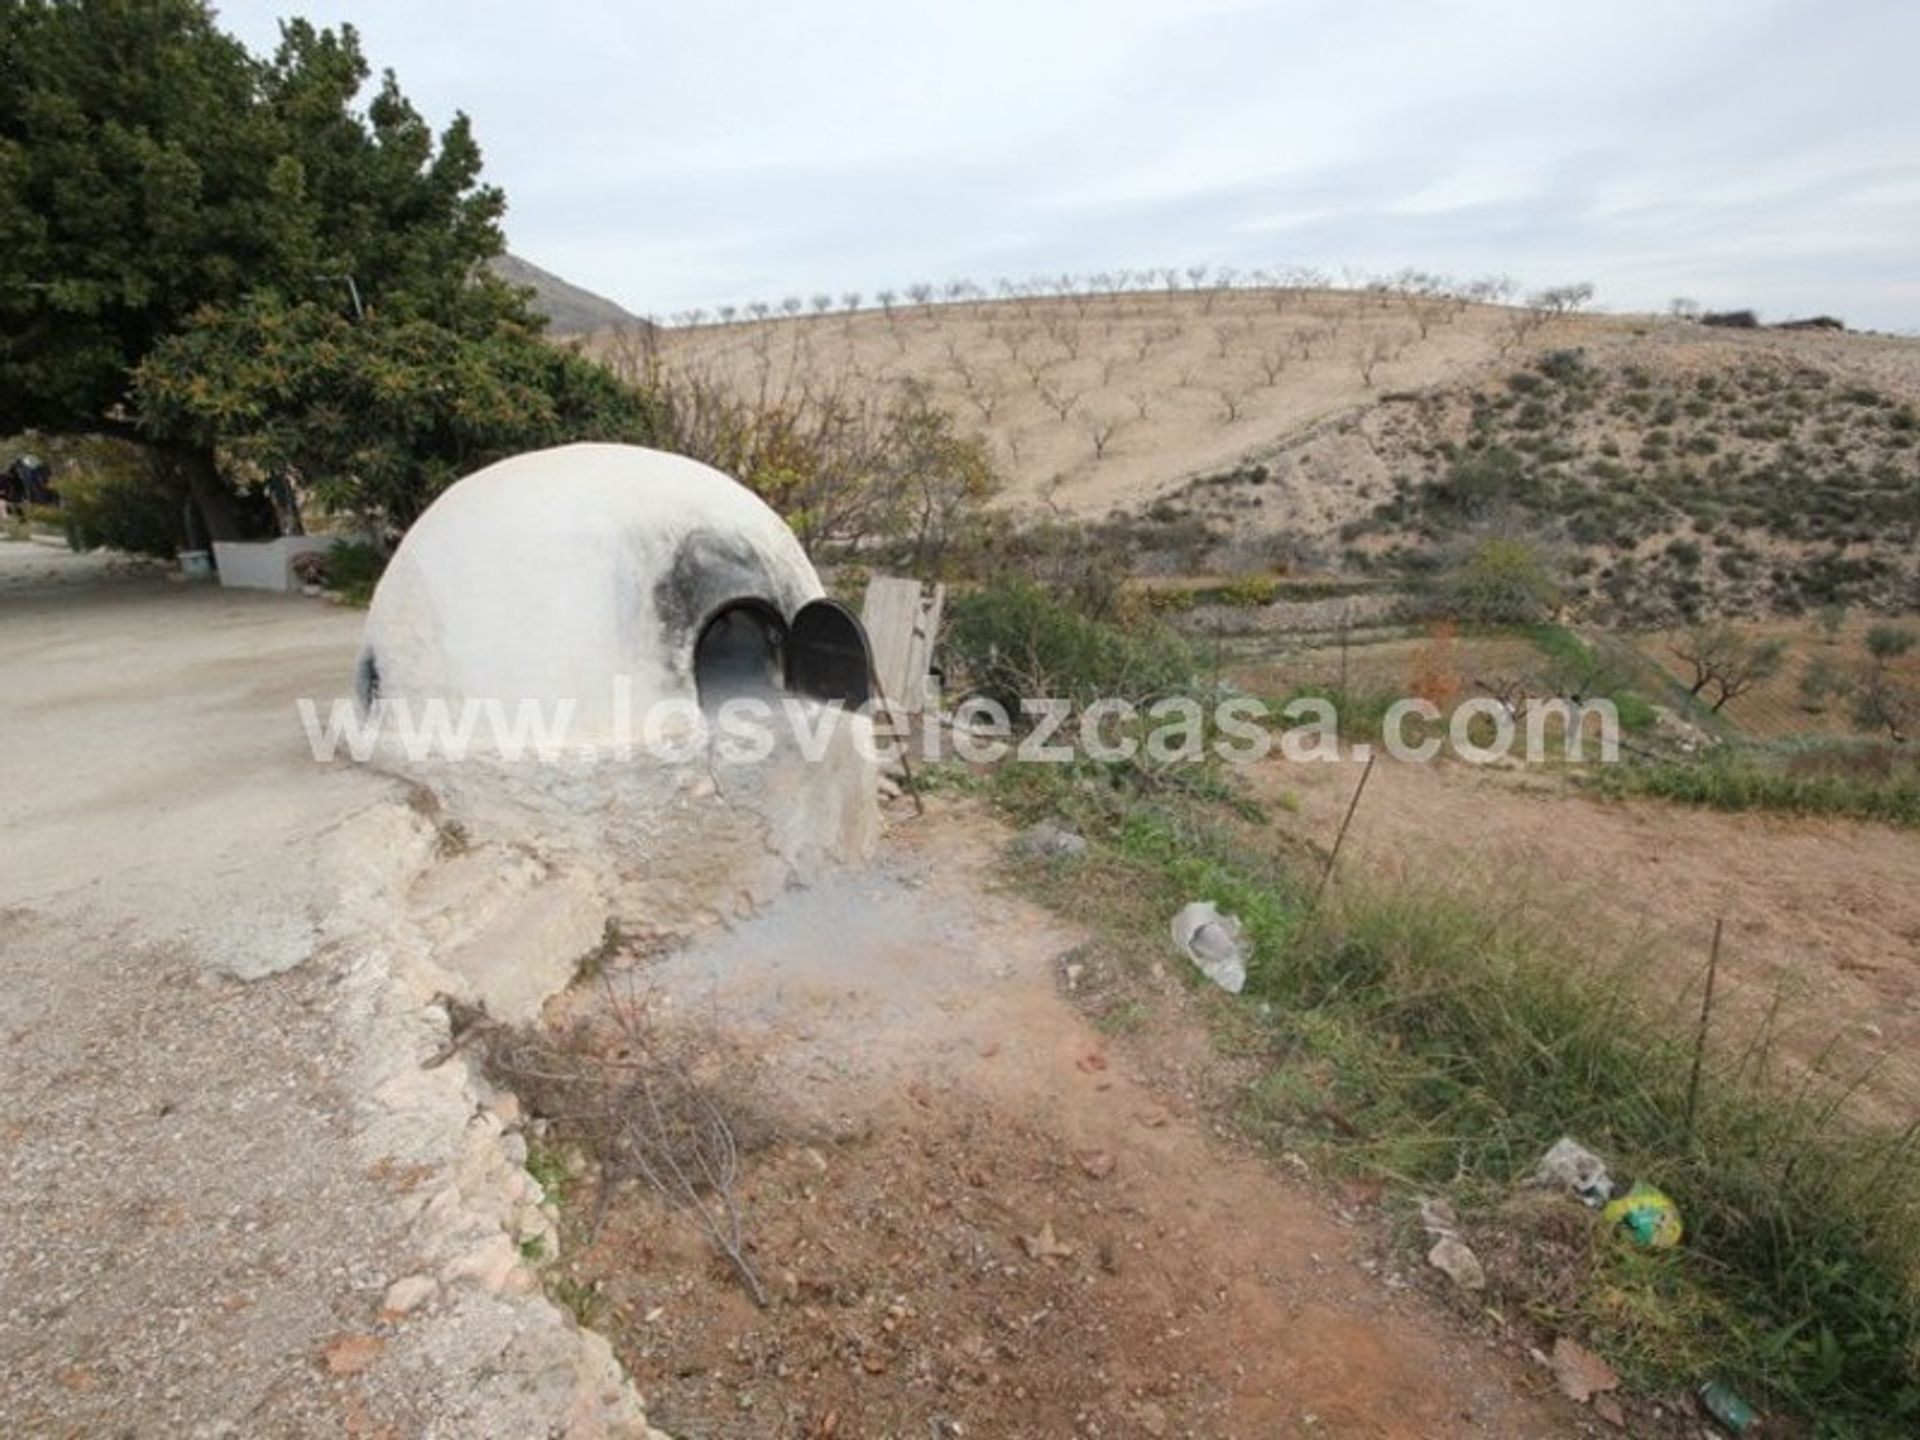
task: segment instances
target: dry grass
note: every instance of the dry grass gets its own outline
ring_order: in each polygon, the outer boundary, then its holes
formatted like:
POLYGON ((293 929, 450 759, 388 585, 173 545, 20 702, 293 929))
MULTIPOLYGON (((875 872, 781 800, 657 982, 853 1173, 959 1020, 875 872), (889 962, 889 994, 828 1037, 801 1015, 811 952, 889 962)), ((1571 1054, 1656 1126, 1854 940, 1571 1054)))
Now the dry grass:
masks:
POLYGON ((745 1230, 739 1190, 741 1155, 769 1143, 773 1130, 753 1101, 752 1075, 718 1033, 656 1023, 651 998, 612 978, 602 978, 601 1003, 592 1015, 562 1029, 487 1027, 478 1047, 489 1078, 518 1095, 531 1112, 552 1123, 562 1143, 575 1147, 597 1167, 598 1212, 622 1184, 642 1183, 665 1203, 692 1218, 759 1306, 768 1302, 745 1230))

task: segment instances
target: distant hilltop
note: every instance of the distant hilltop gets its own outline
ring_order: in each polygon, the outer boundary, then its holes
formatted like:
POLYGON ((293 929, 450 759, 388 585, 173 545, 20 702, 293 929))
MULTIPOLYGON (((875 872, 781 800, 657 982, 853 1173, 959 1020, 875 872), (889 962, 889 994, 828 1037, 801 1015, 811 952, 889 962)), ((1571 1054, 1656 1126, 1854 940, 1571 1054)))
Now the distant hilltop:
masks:
POLYGON ((548 319, 550 335, 573 336, 644 323, 641 319, 614 302, 571 283, 512 254, 503 253, 490 262, 495 272, 511 284, 534 291, 533 308, 548 319))

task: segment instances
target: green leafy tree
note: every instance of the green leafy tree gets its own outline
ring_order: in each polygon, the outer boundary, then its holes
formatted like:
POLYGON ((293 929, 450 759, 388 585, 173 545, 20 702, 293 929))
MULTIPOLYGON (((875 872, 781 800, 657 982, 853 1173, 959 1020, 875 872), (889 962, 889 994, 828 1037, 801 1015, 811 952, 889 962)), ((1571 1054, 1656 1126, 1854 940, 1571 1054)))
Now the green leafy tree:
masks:
POLYGON ((149 430, 168 444, 220 447, 230 472, 257 486, 270 476, 299 476, 320 504, 402 529, 446 486, 465 473, 506 455, 580 439, 643 443, 655 440, 659 424, 652 401, 601 366, 510 324, 475 335, 426 319, 370 314, 360 321, 318 304, 288 306, 273 297, 257 297, 231 308, 210 308, 154 349, 137 372, 135 396, 149 430))
MULTIPOLYGON (((483 346, 504 327, 536 329, 523 298, 480 266, 501 249, 502 195, 480 181, 481 155, 464 115, 436 137, 387 73, 362 111, 355 105, 371 74, 354 29, 319 30, 301 20, 286 22, 276 55, 260 60, 220 30, 204 0, 12 0, 0 5, 0 429, 134 430, 131 377, 152 352, 210 307, 243 307, 254 294, 394 324, 423 321, 483 346)), ((188 448, 181 428, 163 427, 211 533, 220 539, 237 531, 239 510, 211 463, 224 432, 202 425, 188 448)))

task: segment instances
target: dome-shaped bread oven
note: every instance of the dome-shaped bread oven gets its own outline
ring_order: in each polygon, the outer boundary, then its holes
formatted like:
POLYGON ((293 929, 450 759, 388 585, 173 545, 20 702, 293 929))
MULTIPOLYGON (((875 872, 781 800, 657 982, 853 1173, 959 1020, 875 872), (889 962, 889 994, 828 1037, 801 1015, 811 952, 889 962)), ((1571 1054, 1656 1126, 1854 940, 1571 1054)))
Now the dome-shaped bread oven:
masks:
POLYGON ((507 717, 534 712, 550 730, 564 717, 564 755, 505 754, 486 715, 468 726, 458 754, 397 743, 390 722, 381 726, 380 760, 431 787, 450 808, 502 829, 529 823, 543 842, 594 850, 631 891, 676 889, 693 910, 761 894, 823 862, 865 858, 877 832, 877 776, 866 719, 844 715, 824 756, 806 757, 786 738, 762 761, 733 764, 709 751, 679 758, 652 753, 662 713, 682 729, 736 696, 761 697, 776 713, 835 700, 855 709, 868 698, 869 660, 859 621, 829 598, 798 540, 774 511, 734 479, 687 458, 627 445, 581 444, 511 457, 454 484, 433 503, 403 539, 378 586, 368 616, 355 686, 362 707, 386 716, 442 708, 456 729, 477 705, 507 717))
POLYGON ((790 673, 799 691, 858 704, 867 698, 863 638, 847 613, 824 599, 818 576, 792 532, 766 504, 733 479, 688 458, 630 446, 582 444, 517 456, 464 478, 439 497, 408 533, 378 587, 368 619, 356 686, 362 705, 377 697, 458 705, 469 700, 571 702, 570 733, 584 742, 613 738, 618 725, 664 699, 711 703, 756 688, 782 689, 790 673))

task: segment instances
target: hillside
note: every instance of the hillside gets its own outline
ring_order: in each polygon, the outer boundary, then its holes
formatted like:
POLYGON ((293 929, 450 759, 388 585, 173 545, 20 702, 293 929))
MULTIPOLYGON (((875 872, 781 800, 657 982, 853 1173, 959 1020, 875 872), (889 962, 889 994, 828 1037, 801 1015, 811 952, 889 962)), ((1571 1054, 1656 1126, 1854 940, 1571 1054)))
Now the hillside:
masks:
POLYGON ((754 391, 868 398, 906 380, 920 383, 992 449, 1009 505, 1088 519, 1145 515, 1164 525, 1201 523, 1248 561, 1323 570, 1415 560, 1499 511, 1570 551, 1570 568, 1599 597, 1643 591, 1641 570, 1657 571, 1652 612, 1703 595, 1730 609, 1789 608, 1833 595, 1888 606, 1910 605, 1920 462, 1910 421, 1920 397, 1920 341, 1819 331, 1718 329, 1670 319, 1563 314, 1404 292, 1215 288, 920 304, 673 328, 657 336, 662 363, 754 391), (1514 469, 1508 489, 1466 509, 1427 502, 1462 456, 1490 446, 1514 469), (1570 384, 1539 368, 1564 351, 1573 370, 1570 384))
POLYGON ((511 284, 534 290, 533 308, 549 321, 549 333, 558 336, 578 336, 617 327, 644 323, 616 303, 567 281, 517 256, 504 253, 491 262, 492 269, 511 284))

